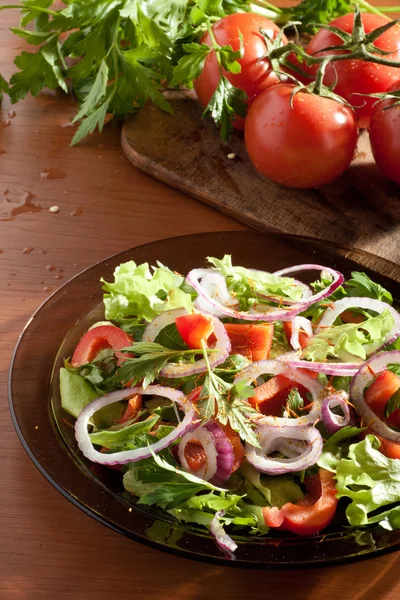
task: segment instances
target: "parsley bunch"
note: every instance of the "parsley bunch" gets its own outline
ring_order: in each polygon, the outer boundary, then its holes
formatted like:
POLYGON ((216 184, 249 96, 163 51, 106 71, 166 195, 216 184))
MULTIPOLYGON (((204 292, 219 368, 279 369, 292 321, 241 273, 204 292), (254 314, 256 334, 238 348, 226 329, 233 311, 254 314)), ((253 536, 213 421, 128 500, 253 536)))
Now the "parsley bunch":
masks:
MULTIPOLYGON (((247 95, 228 81, 223 72, 238 73, 241 68, 238 60, 243 56, 243 47, 234 52, 231 46, 220 46, 213 35, 211 27, 214 22, 233 12, 258 12, 280 24, 299 19, 303 30, 315 22, 326 23, 332 18, 351 11, 356 2, 343 0, 305 0, 291 10, 276 8, 265 0, 144 0, 67 0, 65 7, 57 10, 52 9, 53 0, 22 0, 21 5, 5 4, 0 9, 17 9, 21 11, 21 24, 11 31, 39 49, 32 52, 23 51, 14 61, 18 70, 8 82, 0 75, 0 102, 4 93, 8 93, 13 104, 31 93, 34 97, 45 87, 52 89, 60 88, 67 92, 70 84, 81 105, 73 121, 80 123, 71 143, 76 144, 97 128, 101 131, 105 123, 113 117, 122 117, 136 112, 149 100, 166 112, 172 113, 172 108, 163 94, 164 88, 182 85, 190 87, 201 72, 208 54, 214 50, 220 67, 220 77, 217 88, 203 114, 210 115, 221 129, 221 135, 225 141, 230 134, 234 115, 245 116, 247 95), (198 42, 208 29, 212 40, 212 47, 198 42)), ((378 13, 377 9, 360 0, 361 10, 378 13)))

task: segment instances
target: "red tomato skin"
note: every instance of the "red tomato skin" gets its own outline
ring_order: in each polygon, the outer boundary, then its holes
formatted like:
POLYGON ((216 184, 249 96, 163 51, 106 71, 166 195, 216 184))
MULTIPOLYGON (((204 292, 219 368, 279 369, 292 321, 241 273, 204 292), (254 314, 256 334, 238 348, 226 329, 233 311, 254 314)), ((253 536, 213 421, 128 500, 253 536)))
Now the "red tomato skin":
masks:
POLYGON ((254 396, 250 397, 248 401, 255 409, 266 415, 281 417, 282 409, 285 406, 288 394, 292 388, 296 388, 305 400, 304 404, 307 406, 309 402, 305 397, 307 389, 299 383, 292 381, 284 375, 278 375, 273 377, 259 387, 254 396))
POLYGON ((203 340, 207 341, 214 329, 212 320, 208 317, 201 314, 194 313, 175 318, 175 323, 179 333, 187 346, 192 349, 196 349, 201 348, 201 341, 203 340))
POLYGON ((337 491, 335 485, 333 474, 325 469, 320 469, 317 475, 313 475, 306 478, 305 483, 309 493, 299 504, 287 503, 280 510, 276 507, 264 507, 263 512, 265 523, 270 527, 288 531, 301 536, 309 536, 318 533, 329 525, 333 519, 335 514, 338 502, 336 495, 337 491))
POLYGON ((388 370, 383 370, 367 389, 364 396, 367 404, 380 419, 392 427, 400 428, 400 409, 395 410, 387 419, 384 413, 386 405, 389 400, 400 388, 400 377, 388 370))
POLYGON ((379 451, 387 457, 393 459, 400 459, 400 444, 389 440, 379 435, 371 430, 367 429, 364 435, 371 434, 378 438, 381 444, 379 451))
MULTIPOLYGON (((251 13, 237 13, 226 16, 216 23, 212 29, 217 42, 221 45, 231 45, 234 51, 239 50, 240 44, 238 30, 242 33, 244 48, 244 57, 238 61, 241 66, 241 73, 235 74, 223 71, 224 76, 229 80, 232 85, 245 91, 249 99, 249 104, 264 89, 279 82, 278 78, 271 70, 270 63, 267 59, 260 61, 267 51, 265 43, 258 29, 262 28, 268 32, 270 38, 274 39, 280 31, 279 27, 265 17, 251 13)), ((200 103, 205 107, 211 98, 219 82, 220 72, 215 52, 213 50, 206 59, 202 72, 194 84, 200 103)), ((243 130, 245 119, 237 117, 234 124, 235 129, 243 130)), ((201 42, 211 47, 212 43, 208 32, 202 37, 201 42)), ((287 44, 287 39, 283 35, 283 42, 287 44)))
POLYGON ((268 359, 273 341, 274 325, 270 323, 256 324, 230 324, 226 323, 225 327, 231 342, 231 350, 230 354, 240 354, 246 357, 253 362, 256 361, 268 359))
MULTIPOLYGON (((383 174, 399 186, 400 184, 400 105, 394 106, 390 106, 397 101, 393 99, 389 99, 380 102, 374 107, 369 127, 369 134, 372 152, 378 167, 383 174)), ((389 91, 395 91, 400 89, 400 83, 396 83, 389 91)))
POLYGON ((358 135, 354 112, 349 108, 329 98, 325 98, 300 91, 294 95, 291 106, 290 99, 295 86, 291 84, 280 84, 267 89, 255 99, 246 118, 245 141, 249 156, 258 171, 270 179, 287 187, 302 188, 312 188, 326 185, 341 175, 351 162, 356 149, 358 135))
MULTIPOLYGON (((356 109, 359 127, 364 129, 368 126, 376 99, 359 96, 351 96, 355 93, 367 94, 384 92, 392 86, 394 82, 400 80, 400 69, 393 67, 389 67, 359 60, 346 60, 335 62, 327 66, 324 83, 329 86, 333 85, 337 76, 337 83, 335 87, 335 92, 344 98, 352 105, 360 107, 356 109)), ((337 35, 322 28, 312 39, 307 48, 307 54, 321 56, 332 54, 332 51, 320 52, 323 48, 335 45, 342 45, 342 41, 337 35)), ((400 27, 395 26, 374 41, 377 47, 392 54, 384 57, 391 60, 400 61, 400 27)), ((390 21, 385 17, 363 12, 362 17, 365 32, 369 33, 390 21)), ((353 30, 354 14, 350 13, 334 20, 329 24, 349 34, 353 30)), ((315 65, 309 69, 314 75, 317 68, 315 65)), ((335 53, 342 54, 341 50, 335 53)))
POLYGON ((72 367, 76 367, 92 361, 100 351, 109 348, 113 349, 118 358, 118 362, 121 363, 123 359, 133 355, 119 352, 118 351, 131 345, 133 338, 118 327, 111 325, 101 325, 90 330, 83 336, 76 347, 71 360, 72 367))
MULTIPOLYGON (((311 339, 311 337, 306 333, 302 330, 300 330, 299 333, 299 343, 301 347, 301 348, 305 348, 311 339)), ((290 321, 288 321, 283 323, 284 328, 284 332, 287 340, 290 344, 290 341, 293 329, 293 323, 290 321)))

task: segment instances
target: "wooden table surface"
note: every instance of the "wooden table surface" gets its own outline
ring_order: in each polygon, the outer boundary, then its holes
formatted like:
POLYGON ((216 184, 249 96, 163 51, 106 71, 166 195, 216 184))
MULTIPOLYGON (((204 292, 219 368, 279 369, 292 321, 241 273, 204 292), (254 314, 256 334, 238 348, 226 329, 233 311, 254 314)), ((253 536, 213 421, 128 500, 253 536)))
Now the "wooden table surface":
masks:
MULTIPOLYGON (((134 169, 122 155, 119 141, 120 129, 110 126, 101 135, 95 134, 78 147, 69 148, 72 129, 68 124, 75 110, 75 99, 60 93, 47 92, 35 99, 29 98, 12 108, 5 100, 0 113, 0 391, 1 446, 2 450, 0 496, 0 598, 6 600, 29 600, 72 597, 76 600, 115 598, 198 600, 263 598, 267 597, 302 599, 314 594, 328 600, 338 598, 395 600, 400 597, 400 584, 397 569, 400 565, 399 553, 352 565, 287 573, 240 570, 203 564, 162 553, 124 538, 89 518, 62 497, 35 468, 25 453, 14 431, 7 406, 6 379, 11 353, 20 332, 32 312, 58 287, 76 273, 113 253, 150 241, 176 235, 208 231, 246 229, 237 222, 153 180, 134 169), (57 205, 59 213, 49 213, 49 207, 57 205)), ((18 23, 16 11, 0 12, 0 71, 7 76, 13 71, 12 60, 22 44, 7 30, 18 23)))

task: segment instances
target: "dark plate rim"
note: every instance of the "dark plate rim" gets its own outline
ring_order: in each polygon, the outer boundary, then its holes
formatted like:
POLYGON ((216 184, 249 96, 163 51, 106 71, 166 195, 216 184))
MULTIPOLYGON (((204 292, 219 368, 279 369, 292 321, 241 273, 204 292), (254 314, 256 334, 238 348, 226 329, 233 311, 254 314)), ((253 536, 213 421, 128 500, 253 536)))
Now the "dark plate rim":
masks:
MULTIPOLYGON (((161 238, 110 255, 98 262, 83 269, 67 280, 40 304, 25 324, 18 338, 11 357, 7 380, 8 404, 13 425, 20 442, 33 464, 49 483, 65 498, 87 515, 103 525, 120 534, 139 543, 170 554, 205 563, 233 567, 278 571, 302 568, 309 569, 328 566, 338 566, 367 560, 395 552, 400 550, 400 542, 389 547, 377 548, 349 556, 342 557, 314 559, 308 562, 295 561, 276 563, 266 563, 244 560, 235 561, 222 556, 221 557, 205 555, 189 549, 182 549, 165 545, 138 534, 132 531, 128 533, 122 528, 98 514, 93 510, 85 505, 66 490, 48 473, 46 469, 35 456, 22 432, 17 419, 13 403, 12 390, 12 379, 15 360, 26 331, 32 321, 50 301, 74 280, 88 272, 95 266, 99 265, 139 247, 143 248, 158 242, 202 236, 206 233, 233 235, 239 233, 244 234, 244 230, 230 230, 219 232, 208 232, 161 238)), ((253 235, 265 238, 291 239, 301 241, 323 241, 313 238, 277 232, 264 233, 252 231, 253 235)), ((329 242, 330 246, 342 250, 347 250, 354 255, 373 255, 365 251, 342 246, 329 242)), ((381 257, 377 258, 398 269, 397 264, 381 257)))

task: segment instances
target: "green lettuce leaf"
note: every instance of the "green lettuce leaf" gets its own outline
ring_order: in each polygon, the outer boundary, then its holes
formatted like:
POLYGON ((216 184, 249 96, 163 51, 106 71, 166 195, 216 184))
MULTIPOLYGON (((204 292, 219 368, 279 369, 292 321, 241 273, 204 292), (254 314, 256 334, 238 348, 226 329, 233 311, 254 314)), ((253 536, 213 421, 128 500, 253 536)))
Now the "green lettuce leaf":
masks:
POLYGON ((350 323, 326 328, 321 331, 314 336, 303 350, 302 357, 304 359, 319 362, 325 361, 329 358, 338 358, 344 360, 349 353, 364 360, 366 359, 365 345, 375 342, 383 342, 387 333, 393 328, 394 321, 392 316, 388 310, 384 310, 381 314, 368 318, 361 323, 357 324, 350 323))
POLYGON ((366 429, 362 428, 347 426, 342 428, 330 437, 325 443, 320 457, 318 461, 318 466, 334 473, 336 473, 336 469, 339 462, 342 458, 347 458, 350 445, 350 440, 366 429))
POLYGON ((288 277, 281 277, 262 271, 257 272, 239 266, 235 268, 232 264, 232 260, 230 255, 225 255, 221 260, 213 257, 208 257, 207 260, 212 264, 214 268, 226 278, 228 290, 238 298, 241 303, 245 304, 245 299, 252 299, 256 302, 257 294, 287 298, 293 300, 301 300, 303 293, 301 286, 296 286, 293 279, 288 277))
POLYGON ((133 447, 137 447, 137 438, 145 433, 149 433, 159 419, 158 414, 143 421, 136 422, 132 424, 117 430, 101 430, 90 434, 91 443, 114 450, 128 449, 133 447))
POLYGON ((380 443, 374 435, 367 435, 364 440, 350 446, 347 458, 341 459, 336 466, 337 498, 348 497, 351 501, 346 510, 346 515, 350 524, 354 526, 365 525, 369 523, 369 515, 380 508, 400 501, 400 460, 387 458, 378 450, 380 443))
POLYGON ((133 260, 120 265, 114 270, 114 283, 103 282, 105 314, 106 318, 123 324, 124 322, 131 323, 134 316, 136 321, 143 319, 150 322, 159 314, 165 311, 177 308, 185 308, 191 313, 193 309, 192 295, 180 289, 184 281, 183 277, 175 273, 160 263, 155 267, 150 268, 147 262, 137 266, 133 260))
POLYGON ((263 475, 259 472, 251 465, 245 462, 240 468, 240 472, 245 478, 247 483, 251 485, 259 494, 253 496, 251 488, 247 485, 247 490, 253 501, 263 506, 267 504, 280 508, 288 502, 297 503, 305 497, 299 485, 294 481, 292 476, 269 476, 263 475))

